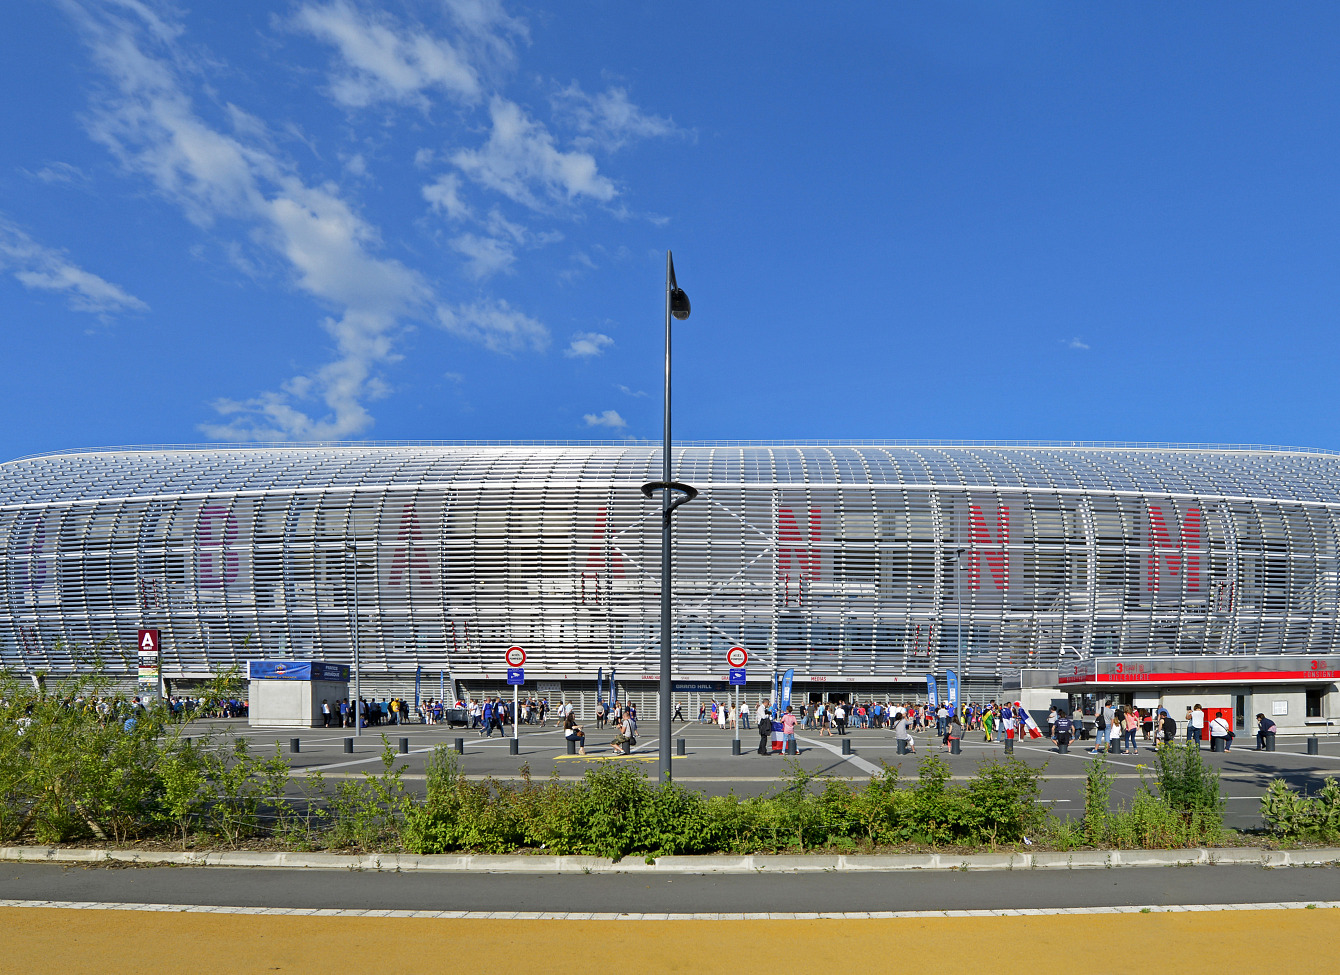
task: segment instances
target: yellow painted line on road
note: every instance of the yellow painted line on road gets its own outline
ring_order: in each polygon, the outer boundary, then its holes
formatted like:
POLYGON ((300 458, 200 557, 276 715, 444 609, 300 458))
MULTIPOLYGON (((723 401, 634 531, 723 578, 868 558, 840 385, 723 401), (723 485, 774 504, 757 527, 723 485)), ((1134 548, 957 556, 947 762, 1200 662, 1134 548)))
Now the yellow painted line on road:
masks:
POLYGON ((1323 946, 1340 937, 1340 910, 1226 911, 867 920, 655 921, 502 920, 287 916, 150 911, 134 912, 48 908, 0 908, 0 930, 5 930, 4 962, 29 975, 103 969, 125 973, 200 973, 203 958, 214 969, 236 975, 277 972, 304 973, 329 970, 332 958, 370 958, 378 970, 456 973, 495 963, 521 949, 533 957, 553 958, 574 972, 583 970, 593 944, 628 970, 644 973, 699 973, 723 958, 749 959, 775 956, 780 936, 798 957, 913 950, 924 956, 1008 960, 1011 966, 1042 964, 1073 955, 1077 945, 1108 945, 1119 951, 1123 966, 1203 967, 1206 959, 1230 959, 1235 975, 1281 972, 1281 961, 1303 945, 1323 946))

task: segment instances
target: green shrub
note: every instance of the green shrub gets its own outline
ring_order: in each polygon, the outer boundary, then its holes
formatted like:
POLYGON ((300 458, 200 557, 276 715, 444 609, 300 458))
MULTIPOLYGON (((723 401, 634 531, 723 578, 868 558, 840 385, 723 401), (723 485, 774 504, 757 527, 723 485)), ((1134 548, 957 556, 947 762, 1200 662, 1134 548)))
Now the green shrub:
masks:
POLYGON ((1334 778, 1329 778, 1321 790, 1314 796, 1303 795, 1292 788, 1282 779, 1273 780, 1262 800, 1261 814, 1271 833, 1281 839, 1292 841, 1333 842, 1340 838, 1340 786, 1334 778))

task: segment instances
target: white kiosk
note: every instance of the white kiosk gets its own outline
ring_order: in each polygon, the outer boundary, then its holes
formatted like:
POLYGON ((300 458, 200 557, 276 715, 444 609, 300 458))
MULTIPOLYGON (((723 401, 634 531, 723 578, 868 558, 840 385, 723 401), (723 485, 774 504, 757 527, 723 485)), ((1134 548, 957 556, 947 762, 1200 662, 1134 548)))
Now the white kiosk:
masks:
POLYGON ((334 719, 338 723, 338 706, 340 701, 348 696, 350 666, 313 661, 278 661, 248 660, 249 698, 249 726, 257 727, 315 728, 323 725, 321 706, 323 699, 329 702, 334 719))

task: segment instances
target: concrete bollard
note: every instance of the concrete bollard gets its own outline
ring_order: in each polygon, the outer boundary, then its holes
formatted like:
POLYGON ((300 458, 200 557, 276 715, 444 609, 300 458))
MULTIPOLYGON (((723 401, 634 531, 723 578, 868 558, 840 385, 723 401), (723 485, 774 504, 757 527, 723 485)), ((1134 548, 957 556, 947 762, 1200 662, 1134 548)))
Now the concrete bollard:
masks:
POLYGON ((1005 753, 1011 756, 1014 752, 1014 739, 1006 738, 1004 742, 1005 748, 1005 753))
POLYGON ((458 737, 454 739, 454 751, 458 754, 464 754, 464 738, 458 737))
POLYGON ((343 751, 346 753, 353 753, 354 749, 354 739, 351 737, 346 737, 343 741, 343 751))
POLYGON ((681 756, 686 755, 686 740, 682 737, 676 739, 676 745, 675 754, 681 756))
POLYGON ((577 754, 577 740, 570 738, 566 738, 567 754, 572 755, 577 754))
POLYGON ((907 741, 899 737, 896 741, 896 754, 900 755, 907 754, 907 741))
POLYGON ((1211 752, 1221 752, 1223 749, 1223 744, 1225 739, 1221 736, 1211 736, 1211 752))
POLYGON ((409 754, 409 737, 401 737, 398 739, 399 747, 399 754, 409 754))
POLYGON ((1276 750, 1276 735, 1273 733, 1267 733, 1265 740, 1265 750, 1272 752, 1276 750))
POLYGON ((1067 754, 1069 751, 1069 742, 1058 742, 1058 752, 1061 754, 1067 754))
POLYGON ((289 747, 291 753, 300 753, 301 739, 296 737, 290 739, 290 743, 289 747))
POLYGON ((949 748, 950 754, 957 755, 961 753, 961 743, 960 739, 954 738, 949 741, 949 748))
POLYGON ((1310 736, 1307 740, 1307 755, 1319 755, 1319 739, 1315 736, 1310 736))
POLYGON ((852 742, 850 738, 842 738, 842 746, 841 753, 844 755, 849 755, 853 754, 852 742))
POLYGON ((519 740, 515 738, 511 738, 509 741, 509 754, 514 755, 519 755, 519 740))
POLYGON ((741 743, 739 739, 732 739, 732 755, 738 755, 742 754, 741 743))

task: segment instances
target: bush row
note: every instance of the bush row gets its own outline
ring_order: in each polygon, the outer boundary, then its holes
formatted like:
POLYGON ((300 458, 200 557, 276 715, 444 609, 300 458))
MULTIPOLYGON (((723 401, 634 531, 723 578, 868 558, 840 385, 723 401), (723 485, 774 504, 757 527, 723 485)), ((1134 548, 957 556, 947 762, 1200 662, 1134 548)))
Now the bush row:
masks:
MULTIPOLYGON (((295 781, 283 756, 262 757, 249 753, 244 739, 194 737, 160 708, 109 718, 92 707, 94 677, 40 695, 13 681, 0 683, 0 841, 70 842, 91 837, 111 841, 153 839, 235 846, 258 836, 294 849, 339 848, 435 853, 453 851, 500 853, 528 850, 613 857, 706 853, 885 850, 910 847, 989 847, 1034 842, 1055 846, 1173 847, 1219 842, 1222 837, 1222 804, 1216 772, 1202 763, 1199 749, 1173 745, 1159 750, 1154 787, 1143 782, 1131 804, 1110 810, 1111 773, 1105 761, 1090 762, 1083 820, 1057 820, 1039 802, 1041 771, 1012 758, 984 763, 966 783, 953 783, 946 763, 935 755, 922 759, 916 778, 904 780, 890 767, 861 784, 813 776, 794 763, 777 789, 762 798, 709 797, 676 784, 655 784, 629 764, 601 763, 577 782, 469 780, 445 745, 429 756, 426 798, 410 796, 387 741, 381 771, 328 787, 318 773, 295 781)), ((1319 835, 1340 825, 1340 788, 1332 785, 1316 800, 1288 799, 1272 787, 1265 816, 1282 835, 1319 835)))

